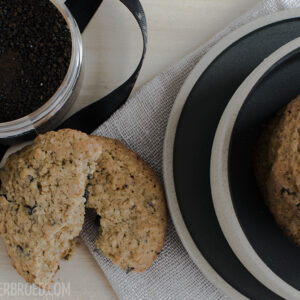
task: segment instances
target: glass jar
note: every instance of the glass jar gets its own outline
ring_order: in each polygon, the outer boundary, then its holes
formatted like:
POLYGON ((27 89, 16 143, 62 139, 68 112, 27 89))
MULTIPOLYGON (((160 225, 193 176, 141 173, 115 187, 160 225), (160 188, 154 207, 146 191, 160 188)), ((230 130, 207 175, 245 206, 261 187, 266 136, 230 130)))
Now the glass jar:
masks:
POLYGON ((24 140, 32 138, 39 134, 55 128, 63 119, 66 114, 70 109, 77 97, 80 89, 82 78, 82 66, 83 52, 81 34, 76 22, 71 13, 64 3, 58 0, 49 0, 55 5, 67 22, 71 34, 72 44, 72 51, 70 63, 66 76, 60 86, 52 97, 43 105, 38 109, 26 116, 9 122, 0 123, 0 144, 11 144, 21 140, 24 140))

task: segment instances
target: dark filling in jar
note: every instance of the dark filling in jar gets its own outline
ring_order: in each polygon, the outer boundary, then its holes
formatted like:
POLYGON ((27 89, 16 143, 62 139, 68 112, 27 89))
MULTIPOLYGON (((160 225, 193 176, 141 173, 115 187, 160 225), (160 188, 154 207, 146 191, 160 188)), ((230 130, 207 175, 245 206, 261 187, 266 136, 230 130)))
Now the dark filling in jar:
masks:
POLYGON ((71 34, 67 24, 64 18, 57 8, 48 0, 0 0, 0 122, 8 122, 25 116, 31 113, 40 107, 49 100, 60 86, 67 72, 70 63, 72 48, 71 34))

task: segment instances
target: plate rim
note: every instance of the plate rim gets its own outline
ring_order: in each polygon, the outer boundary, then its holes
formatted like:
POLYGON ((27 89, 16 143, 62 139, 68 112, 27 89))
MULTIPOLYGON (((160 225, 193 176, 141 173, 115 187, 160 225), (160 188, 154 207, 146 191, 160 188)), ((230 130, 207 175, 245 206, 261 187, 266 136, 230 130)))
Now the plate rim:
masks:
POLYGON ((201 253, 194 242, 187 228, 180 210, 176 194, 174 179, 173 164, 174 144, 176 136, 178 123, 184 106, 193 87, 205 71, 216 58, 231 45, 243 37, 258 29, 274 23, 300 17, 300 8, 295 8, 278 12, 262 17, 242 26, 224 37, 213 46, 200 60, 195 66, 183 84, 175 100, 169 117, 164 140, 163 151, 163 176, 167 202, 170 214, 177 233, 184 247, 192 260, 207 279, 228 296, 234 299, 249 299, 235 289, 218 274, 207 261, 201 253))

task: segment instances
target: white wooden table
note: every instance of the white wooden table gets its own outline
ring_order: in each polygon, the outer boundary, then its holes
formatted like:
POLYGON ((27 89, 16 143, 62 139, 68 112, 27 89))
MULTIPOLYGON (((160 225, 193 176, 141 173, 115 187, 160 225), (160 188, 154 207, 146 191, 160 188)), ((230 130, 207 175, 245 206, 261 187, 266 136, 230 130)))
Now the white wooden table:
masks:
MULTIPOLYGON (((149 42, 147 56, 135 89, 147 82, 158 73, 205 42, 234 19, 260 1, 258 0, 141 0, 147 17, 149 33, 149 42)), ((104 96, 125 81, 135 68, 141 55, 142 41, 138 28, 133 18, 124 6, 117 0, 104 0, 103 4, 83 34, 84 47, 86 63, 85 76, 81 93, 70 114, 84 106, 104 96)), ((117 299, 103 272, 96 263, 86 247, 82 244, 77 250, 73 259, 69 262, 62 262, 61 268, 55 279, 60 282, 70 282, 71 290, 71 297, 47 298, 48 299, 78 299, 82 300, 95 299, 117 299)), ((3 241, 0 239, 0 297, 1 295, 1 283, 8 282, 24 282, 10 264, 4 249, 3 241)), ((11 296, 6 299, 46 299, 42 297, 23 296, 15 297, 11 296)))

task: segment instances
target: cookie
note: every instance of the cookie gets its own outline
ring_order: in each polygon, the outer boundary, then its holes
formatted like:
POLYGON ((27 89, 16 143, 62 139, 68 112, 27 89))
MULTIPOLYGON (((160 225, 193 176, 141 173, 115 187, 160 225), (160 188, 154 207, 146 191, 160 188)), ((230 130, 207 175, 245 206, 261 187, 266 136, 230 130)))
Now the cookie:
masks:
POLYGON ((12 264, 27 282, 36 284, 42 288, 48 289, 59 267, 59 259, 68 255, 71 251, 73 239, 80 234, 84 219, 86 196, 85 190, 87 179, 95 170, 95 162, 101 154, 101 148, 96 140, 83 133, 68 129, 55 132, 49 132, 36 138, 33 144, 10 156, 0 173, 1 186, 0 191, 0 233, 5 242, 6 248, 12 264))
POLYGON ((95 245, 99 252, 108 258, 115 264, 127 271, 133 270, 139 272, 146 270, 153 263, 163 246, 165 238, 167 223, 166 208, 163 190, 159 180, 149 165, 144 162, 138 155, 128 149, 120 141, 102 137, 93 137, 102 148, 102 154, 97 163, 98 164, 94 175, 89 177, 87 188, 88 196, 87 207, 95 209, 100 218, 100 235, 95 245))
POLYGON ((300 246, 300 97, 292 101, 282 110, 277 115, 274 119, 269 122, 258 141, 255 159, 255 166, 258 183, 265 200, 277 223, 289 238, 300 246))

